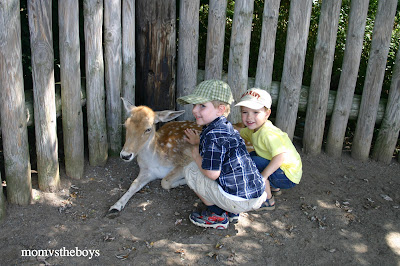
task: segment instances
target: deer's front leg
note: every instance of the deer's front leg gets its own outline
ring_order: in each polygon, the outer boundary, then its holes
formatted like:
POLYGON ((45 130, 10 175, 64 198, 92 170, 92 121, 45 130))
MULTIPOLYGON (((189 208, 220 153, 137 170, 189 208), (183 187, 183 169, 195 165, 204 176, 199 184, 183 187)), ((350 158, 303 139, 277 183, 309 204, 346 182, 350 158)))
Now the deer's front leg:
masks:
POLYGON ((141 169, 139 174, 137 178, 133 181, 130 187, 126 193, 112 206, 110 208, 108 212, 107 217, 112 218, 116 217, 119 213, 125 206, 131 197, 137 192, 145 186, 145 185, 154 180, 158 178, 154 177, 152 177, 152 175, 145 169, 141 169))

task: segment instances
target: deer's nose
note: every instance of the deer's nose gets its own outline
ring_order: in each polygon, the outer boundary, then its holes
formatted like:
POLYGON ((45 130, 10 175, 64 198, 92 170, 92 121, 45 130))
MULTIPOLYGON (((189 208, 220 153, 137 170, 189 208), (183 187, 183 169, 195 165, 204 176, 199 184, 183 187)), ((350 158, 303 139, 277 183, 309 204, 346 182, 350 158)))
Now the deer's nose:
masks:
POLYGON ((134 155, 132 153, 128 153, 122 152, 120 154, 120 158, 126 161, 131 161, 133 159, 134 155))

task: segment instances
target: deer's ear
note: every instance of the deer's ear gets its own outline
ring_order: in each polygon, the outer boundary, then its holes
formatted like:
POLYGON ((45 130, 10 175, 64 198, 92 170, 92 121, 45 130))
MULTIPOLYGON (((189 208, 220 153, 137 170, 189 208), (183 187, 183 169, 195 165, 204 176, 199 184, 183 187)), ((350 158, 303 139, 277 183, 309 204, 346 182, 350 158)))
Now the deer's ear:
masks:
POLYGON ((156 112, 155 123, 162 122, 167 122, 172 120, 183 114, 186 111, 184 110, 176 111, 166 110, 164 111, 160 111, 156 112))
POLYGON ((128 100, 122 97, 121 98, 122 100, 125 108, 128 113, 130 113, 132 109, 134 109, 136 106, 128 101, 128 100))

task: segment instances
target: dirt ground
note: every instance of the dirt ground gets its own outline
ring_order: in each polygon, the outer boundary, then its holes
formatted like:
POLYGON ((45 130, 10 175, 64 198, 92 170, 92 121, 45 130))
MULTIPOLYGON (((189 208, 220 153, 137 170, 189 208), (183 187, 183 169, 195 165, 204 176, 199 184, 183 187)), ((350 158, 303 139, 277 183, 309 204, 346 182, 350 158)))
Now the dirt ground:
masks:
POLYGON ((108 209, 127 189, 139 170, 136 163, 126 163, 118 158, 111 158, 105 167, 93 167, 86 165, 84 178, 80 180, 67 179, 61 168, 63 188, 59 193, 43 193, 37 190, 34 177, 33 203, 28 206, 7 206, 7 217, 0 225, 0 265, 7 265, 204 265, 400 265, 400 164, 394 161, 388 166, 372 161, 362 163, 345 154, 342 159, 335 160, 323 154, 316 157, 310 157, 300 153, 303 160, 304 174, 300 185, 276 197, 277 207, 274 211, 242 213, 239 223, 230 225, 227 230, 206 229, 195 226, 188 219, 189 212, 202 207, 196 196, 186 185, 167 191, 161 188, 160 180, 150 183, 132 198, 118 217, 111 219, 104 217, 108 209), (29 251, 31 256, 22 256, 23 249, 29 251))

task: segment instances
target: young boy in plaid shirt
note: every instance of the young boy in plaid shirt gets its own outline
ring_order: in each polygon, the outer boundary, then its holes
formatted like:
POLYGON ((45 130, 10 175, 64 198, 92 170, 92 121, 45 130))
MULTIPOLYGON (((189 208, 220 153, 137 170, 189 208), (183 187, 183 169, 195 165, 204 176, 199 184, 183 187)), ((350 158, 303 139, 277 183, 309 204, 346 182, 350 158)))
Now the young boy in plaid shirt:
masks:
POLYGON ((233 101, 231 90, 228 84, 219 80, 207 80, 200 83, 191 95, 182 97, 177 100, 179 104, 193 104, 192 113, 196 119, 196 123, 203 126, 201 134, 189 129, 185 130, 188 142, 194 145, 192 151, 193 162, 185 168, 185 177, 189 186, 199 197, 207 207, 206 211, 190 213, 189 220, 196 225, 203 227, 208 227, 220 229, 226 229, 230 222, 238 221, 239 213, 257 209, 264 203, 267 197, 265 190, 265 183, 247 151, 244 141, 226 118, 230 111, 230 105, 233 101))

